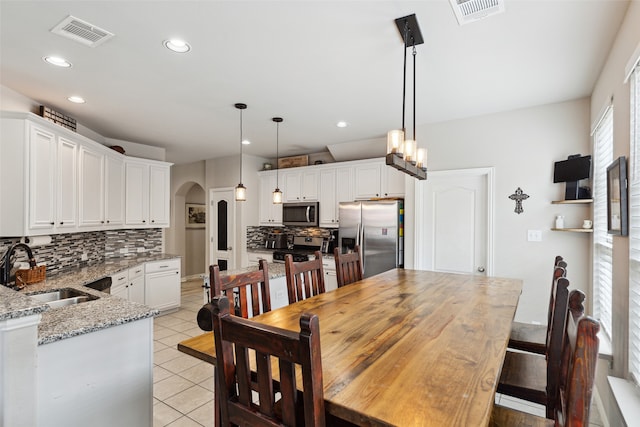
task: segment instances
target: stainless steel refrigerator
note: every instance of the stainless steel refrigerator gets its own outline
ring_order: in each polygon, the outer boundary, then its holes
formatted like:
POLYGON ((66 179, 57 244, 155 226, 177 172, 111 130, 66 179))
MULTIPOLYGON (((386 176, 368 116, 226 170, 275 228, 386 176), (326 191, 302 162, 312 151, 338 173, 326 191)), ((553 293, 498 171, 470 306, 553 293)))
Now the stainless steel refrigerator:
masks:
POLYGON ((354 249, 355 245, 359 245, 363 260, 363 273, 366 278, 397 267, 402 267, 404 263, 404 257, 403 219, 404 213, 402 200, 386 200, 382 201, 344 202, 339 205, 339 246, 344 254, 354 249))

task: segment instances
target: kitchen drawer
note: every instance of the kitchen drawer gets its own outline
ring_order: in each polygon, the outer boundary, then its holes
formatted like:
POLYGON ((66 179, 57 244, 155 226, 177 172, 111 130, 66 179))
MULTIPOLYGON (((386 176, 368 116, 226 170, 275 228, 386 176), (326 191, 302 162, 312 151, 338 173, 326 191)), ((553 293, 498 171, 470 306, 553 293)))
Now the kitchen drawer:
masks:
POLYGON ((142 263, 141 265, 136 266, 129 269, 129 280, 134 280, 134 279, 144 275, 145 271, 145 267, 142 263))
POLYGON ((180 269, 180 258, 175 258, 173 259, 169 259, 161 261, 147 262, 145 265, 145 273, 153 273, 171 270, 176 270, 180 269))
POLYGON ((111 291, 113 293, 118 290, 118 289, 127 285, 128 285, 129 276, 129 272, 128 270, 124 270, 124 271, 119 272, 111 276, 112 280, 111 291))

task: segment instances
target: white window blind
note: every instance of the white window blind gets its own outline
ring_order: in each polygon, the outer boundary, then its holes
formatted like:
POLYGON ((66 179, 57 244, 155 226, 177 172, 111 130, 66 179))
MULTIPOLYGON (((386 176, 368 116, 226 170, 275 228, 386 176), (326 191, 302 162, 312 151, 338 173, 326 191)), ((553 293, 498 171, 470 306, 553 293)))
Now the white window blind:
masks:
POLYGON ((631 112, 630 116, 631 126, 631 138, 629 200, 630 207, 629 218, 629 249, 630 253, 629 270, 629 371, 636 383, 640 385, 640 157, 640 64, 631 75, 631 112))
POLYGON ((607 110, 594 131, 593 194, 594 202, 593 206, 594 216, 593 220, 594 240, 593 284, 594 290, 594 315, 598 318, 605 333, 611 338, 612 324, 612 237, 607 232, 607 190, 606 171, 613 159, 613 110, 610 106, 607 110))

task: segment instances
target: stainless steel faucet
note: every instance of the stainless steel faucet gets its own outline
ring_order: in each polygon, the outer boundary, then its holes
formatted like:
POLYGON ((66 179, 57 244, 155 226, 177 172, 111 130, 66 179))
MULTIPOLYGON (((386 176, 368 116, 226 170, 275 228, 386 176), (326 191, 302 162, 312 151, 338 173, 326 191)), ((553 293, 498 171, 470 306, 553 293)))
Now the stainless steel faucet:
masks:
POLYGON ((14 287, 17 285, 11 285, 11 282, 15 282, 15 276, 11 276, 11 268, 12 270, 11 258, 12 256, 18 248, 23 248, 27 253, 29 260, 30 267, 32 268, 36 266, 36 262, 31 249, 29 246, 23 243, 16 243, 9 248, 5 254, 4 257, 0 263, 0 284, 10 287, 14 287))

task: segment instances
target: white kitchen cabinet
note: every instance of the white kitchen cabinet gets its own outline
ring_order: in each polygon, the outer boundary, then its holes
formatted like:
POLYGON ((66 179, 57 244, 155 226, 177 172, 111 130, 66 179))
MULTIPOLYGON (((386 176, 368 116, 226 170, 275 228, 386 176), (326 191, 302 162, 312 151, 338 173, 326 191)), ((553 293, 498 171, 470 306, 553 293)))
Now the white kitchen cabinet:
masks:
POLYGON ((97 230, 102 228, 104 224, 104 179, 105 173, 104 169, 105 157, 104 153, 87 146, 80 146, 80 163, 79 168, 80 172, 79 189, 79 226, 83 231, 87 228, 93 230, 97 230))
POLYGON ((265 226, 282 226, 282 204, 273 204, 272 199, 272 194, 276 187, 282 183, 282 181, 277 182, 275 171, 259 172, 259 224, 265 226))
POLYGON ((273 257, 272 253, 260 252, 247 252, 248 266, 251 266, 258 265, 260 260, 264 259, 265 260, 269 263, 273 263, 273 257))
POLYGON ((170 166, 166 164, 151 164, 149 167, 149 219, 151 227, 169 227, 170 184, 170 166))
POLYGON ((369 162, 364 162, 356 164, 354 169, 355 177, 355 191, 354 198, 357 200, 364 200, 376 198, 392 197, 403 198, 405 194, 404 174, 389 166, 384 163, 384 159, 376 159, 369 162))
POLYGON ((125 162, 125 221, 126 225, 138 226, 146 225, 149 211, 149 167, 146 163, 129 160, 125 162))
POLYGON ((339 167, 337 168, 324 169, 320 171, 320 205, 319 226, 324 227, 335 228, 339 226, 339 203, 353 201, 353 188, 352 169, 349 167, 339 167))
POLYGON ((125 221, 125 168, 124 161, 121 157, 114 155, 107 155, 105 158, 105 188, 104 192, 105 196, 105 225, 109 228, 118 228, 123 226, 125 221))
POLYGON ((124 270, 115 274, 111 276, 112 282, 110 293, 113 296, 117 296, 125 299, 129 299, 128 284, 128 270, 124 270))
POLYGON ((145 304, 160 311, 177 310, 180 306, 180 259, 171 259, 167 260, 146 263, 145 268, 145 304))
POLYGON ((57 180, 56 184, 57 188, 56 213, 56 229, 60 231, 73 231, 78 224, 78 219, 76 206, 78 201, 78 176, 77 172, 78 158, 78 144, 75 142, 63 137, 59 137, 57 145, 57 180))
MULTIPOLYGON (((57 137, 54 133, 46 129, 33 125, 29 125, 29 152, 28 156, 29 186, 29 200, 27 209, 29 218, 29 231, 33 234, 44 234, 41 232, 73 232, 77 224, 76 206, 78 190, 77 179, 77 151, 78 144, 66 138, 57 137)), ((8 181, 5 185, 11 185, 8 181)))
POLYGON ((30 113, 1 112, 0 141, 0 200, 11 201, 0 205, 0 235, 8 237, 29 236, 122 228, 169 227, 169 185, 170 163, 126 157, 94 141, 30 113))
POLYGON ((337 280, 335 262, 334 258, 327 257, 323 257, 323 264, 325 287, 325 291, 331 291, 337 289, 337 280))
POLYGON ((142 159, 126 159, 125 164, 125 223, 129 226, 156 227, 169 227, 169 191, 170 165, 163 162, 146 161, 142 159))
POLYGON ((315 168, 310 170, 305 168, 299 168, 307 170, 295 170, 282 172, 284 179, 284 201, 289 202, 314 201, 318 201, 319 191, 318 193, 319 175, 319 171, 315 168))
POLYGON ((145 278, 144 273, 145 269, 143 265, 140 265, 129 269, 128 274, 128 295, 127 299, 131 301, 136 302, 142 304, 146 304, 145 285, 145 278))

